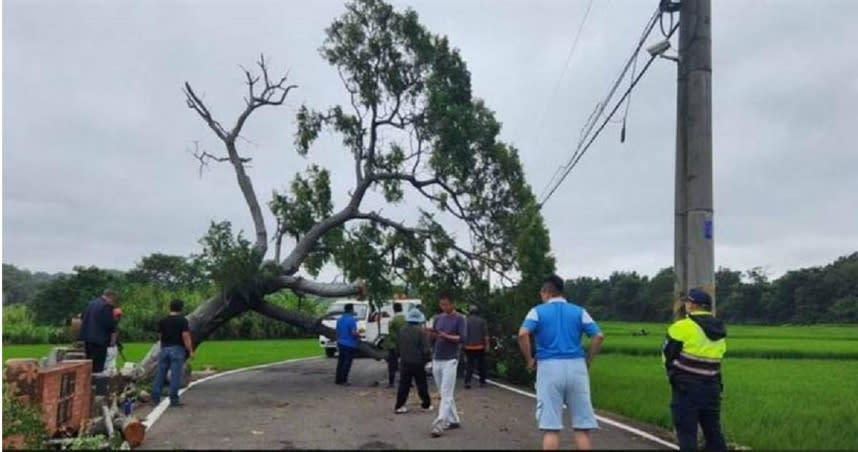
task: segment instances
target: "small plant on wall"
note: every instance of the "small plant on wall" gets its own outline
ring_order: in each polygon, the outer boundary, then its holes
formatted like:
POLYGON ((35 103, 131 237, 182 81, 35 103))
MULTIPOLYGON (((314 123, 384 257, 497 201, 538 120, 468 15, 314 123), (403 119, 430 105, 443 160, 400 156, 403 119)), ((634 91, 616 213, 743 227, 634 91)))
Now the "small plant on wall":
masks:
POLYGON ((45 434, 45 430, 40 411, 35 404, 21 401, 12 396, 7 389, 9 385, 3 385, 3 410, 2 433, 4 449, 41 449, 45 434))

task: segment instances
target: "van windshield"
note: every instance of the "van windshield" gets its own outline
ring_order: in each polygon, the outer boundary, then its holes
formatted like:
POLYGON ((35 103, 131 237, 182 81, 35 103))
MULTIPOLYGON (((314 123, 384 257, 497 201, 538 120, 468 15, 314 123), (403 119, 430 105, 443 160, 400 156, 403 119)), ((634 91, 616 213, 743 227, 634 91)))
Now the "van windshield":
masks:
MULTIPOLYGON (((354 304, 354 310, 355 318, 358 320, 365 320, 367 316, 368 309, 368 305, 364 305, 354 304)), ((332 304, 327 308, 326 314, 335 313, 342 313, 344 309, 344 304, 332 304)))

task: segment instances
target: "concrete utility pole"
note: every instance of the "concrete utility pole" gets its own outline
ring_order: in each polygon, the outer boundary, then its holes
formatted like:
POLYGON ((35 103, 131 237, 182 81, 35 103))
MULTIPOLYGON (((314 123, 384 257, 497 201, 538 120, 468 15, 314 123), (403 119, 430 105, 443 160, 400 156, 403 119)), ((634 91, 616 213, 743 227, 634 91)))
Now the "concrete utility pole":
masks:
POLYGON ((674 313, 678 311, 680 297, 692 288, 701 287, 713 297, 713 312, 715 305, 712 151, 711 64, 711 0, 681 0, 680 5, 678 82, 677 95, 676 179, 675 184, 675 300, 674 313))

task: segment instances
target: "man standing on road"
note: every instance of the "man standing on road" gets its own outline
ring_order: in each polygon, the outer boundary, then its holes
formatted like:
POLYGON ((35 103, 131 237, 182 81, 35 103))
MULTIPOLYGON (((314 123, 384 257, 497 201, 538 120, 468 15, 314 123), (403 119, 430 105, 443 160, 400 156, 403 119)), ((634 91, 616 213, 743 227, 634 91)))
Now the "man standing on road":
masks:
POLYGON ((720 424, 720 416, 722 383, 720 369, 721 360, 726 350, 726 329, 724 323, 710 312, 712 304, 711 296, 700 288, 691 289, 683 301, 687 316, 671 325, 663 346, 663 357, 672 391, 671 411, 679 444, 681 450, 696 450, 698 423, 702 427, 707 451, 726 451, 726 445, 720 424))
POLYGON ((425 411, 429 411, 433 409, 428 391, 425 363, 429 361, 430 353, 427 341, 420 325, 425 322, 425 317, 419 309, 412 307, 405 316, 407 323, 398 330, 397 349, 401 361, 400 378, 395 409, 395 414, 402 414, 408 411, 405 406, 410 390, 412 379, 416 382, 418 394, 422 402, 421 408, 425 411))
POLYGON ((92 361, 92 373, 103 373, 107 354, 107 348, 116 344, 116 327, 114 319, 113 310, 119 295, 111 289, 106 289, 100 297, 90 301, 82 313, 81 320, 80 339, 85 345, 85 357, 92 361))
POLYGON ((555 450, 559 448, 559 432, 563 427, 564 404, 569 408, 576 449, 587 450, 591 449, 590 430, 599 429, 591 402, 588 368, 601 347, 604 337, 598 326, 583 308, 566 300, 563 296, 564 282, 559 276, 551 275, 544 280, 540 293, 543 303, 529 311, 519 331, 519 344, 529 369, 536 369, 537 417, 539 429, 543 431, 543 450, 555 450), (581 343, 582 332, 591 338, 589 352, 585 353, 581 343), (531 334, 535 337, 536 354, 535 361, 531 351, 531 334))
POLYGON ((459 345, 466 336, 466 322, 464 317, 456 312, 450 295, 444 291, 439 297, 441 313, 436 316, 430 331, 434 342, 433 349, 433 378, 440 392, 441 400, 438 415, 432 425, 431 436, 436 437, 441 436, 444 430, 460 428, 460 422, 454 398, 458 364, 459 345))
POLYGON ((393 388, 397 369, 399 366, 399 355, 397 349, 397 344, 398 332, 402 326, 406 324, 406 319, 402 312, 403 305, 397 302, 393 302, 393 310, 394 314, 388 326, 388 335, 385 341, 385 347, 388 352, 387 360, 388 368, 388 388, 393 388))
POLYGON ((159 322, 159 331, 160 347, 157 374, 153 383, 152 402, 153 406, 159 404, 164 380, 169 369, 170 375, 169 390, 170 406, 177 407, 182 405, 179 400, 179 390, 183 375, 183 367, 186 359, 193 358, 194 352, 188 319, 183 315, 183 301, 175 299, 170 302, 170 311, 168 316, 162 318, 159 322))
POLYGON ((351 302, 344 306, 344 312, 337 321, 336 325, 336 329, 338 349, 338 359, 336 371, 335 382, 338 385, 349 386, 348 379, 353 360, 358 348, 360 337, 357 327, 357 323, 354 317, 354 306, 351 302))
POLYGON ((485 387, 486 383, 486 363, 485 356, 489 346, 488 326, 486 320, 479 315, 479 308, 475 305, 469 306, 469 313, 466 324, 467 336, 464 347, 467 360, 467 365, 465 379, 465 389, 471 389, 471 382, 475 367, 478 368, 480 383, 480 387, 485 387))

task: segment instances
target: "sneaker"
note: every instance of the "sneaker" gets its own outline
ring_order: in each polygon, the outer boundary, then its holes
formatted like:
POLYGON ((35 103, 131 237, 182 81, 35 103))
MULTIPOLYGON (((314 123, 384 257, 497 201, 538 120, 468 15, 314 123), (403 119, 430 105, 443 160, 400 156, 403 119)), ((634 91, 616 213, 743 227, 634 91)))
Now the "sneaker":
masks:
POLYGON ((440 425, 434 425, 430 433, 432 438, 436 438, 442 436, 443 432, 443 430, 440 425))
POLYGON ((180 402, 171 402, 170 405, 170 407, 175 408, 179 408, 184 406, 184 403, 180 402))
POLYGON ((457 429, 461 428, 461 427, 460 423, 449 423, 446 429, 451 430, 457 429))
POLYGON ((404 414, 408 412, 408 410, 405 406, 395 409, 395 413, 398 414, 404 414))
POLYGON ((428 407, 421 407, 421 410, 428 412, 434 410, 434 406, 430 404, 428 407))

